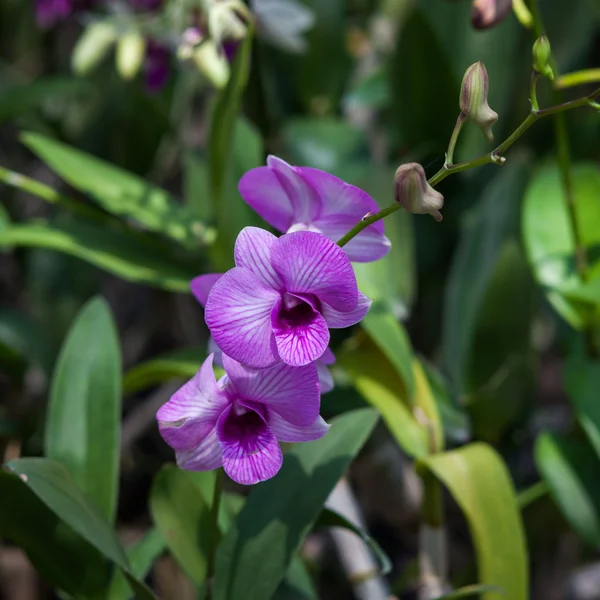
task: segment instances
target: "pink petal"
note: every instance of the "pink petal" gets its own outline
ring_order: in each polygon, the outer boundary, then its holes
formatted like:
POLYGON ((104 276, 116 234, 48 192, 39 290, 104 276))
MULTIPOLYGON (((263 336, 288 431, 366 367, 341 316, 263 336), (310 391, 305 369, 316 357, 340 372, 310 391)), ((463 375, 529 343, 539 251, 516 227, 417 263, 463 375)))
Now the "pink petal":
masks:
POLYGON ((325 394, 333 390, 335 386, 333 378, 329 369, 326 365, 319 360, 314 363, 316 364, 321 394, 325 394))
POLYGON ((241 231, 236 240, 234 252, 236 266, 245 268, 253 272, 261 281, 267 287, 277 290, 281 290, 281 282, 279 277, 271 265, 270 260, 270 255, 272 247, 277 239, 274 235, 267 231, 256 227, 246 227, 241 231))
POLYGON ((243 485, 250 485, 269 479, 275 475, 281 467, 283 458, 281 450, 272 431, 261 413, 260 408, 252 403, 238 403, 248 411, 243 414, 237 414, 233 406, 229 407, 220 418, 217 427, 217 434, 220 440, 223 457, 223 465, 226 472, 234 481, 243 485))
POLYGON ((244 200, 268 223, 280 231, 285 232, 293 222, 293 211, 292 204, 278 177, 274 171, 268 167, 257 167, 244 174, 240 180, 238 186, 239 191, 244 200))
POLYGON ((293 215, 293 222, 310 224, 313 220, 319 216, 322 210, 322 203, 317 192, 313 187, 297 170, 281 159, 271 155, 267 160, 268 167, 274 171, 292 207, 293 215))
MULTIPOLYGON (((307 180, 319 194, 322 204, 320 219, 331 215, 344 217, 350 225, 349 229, 364 217, 368 213, 374 213, 379 211, 379 207, 373 198, 363 190, 344 181, 322 170, 306 167, 296 167, 295 170, 307 180)), ((381 220, 370 226, 380 233, 384 233, 384 222, 381 220)))
POLYGON ((268 410, 268 422, 271 429, 277 440, 281 442, 303 442, 316 440, 324 436, 328 431, 330 426, 319 416, 311 425, 304 427, 299 427, 289 422, 279 415, 273 410, 268 410))
MULTIPOLYGON (((378 260, 386 255, 391 250, 391 244, 389 239, 381 232, 374 227, 380 222, 376 222, 365 229, 342 247, 344 251, 351 261, 356 262, 370 262, 378 260)), ((360 221, 360 218, 349 218, 345 215, 331 215, 321 218, 314 222, 314 226, 324 235, 336 242, 340 239, 360 221)))
POLYGON ((271 322, 279 356, 283 362, 294 367, 306 365, 318 359, 326 350, 330 339, 330 335, 326 321, 310 302, 306 302, 299 296, 286 293, 286 297, 296 298, 302 303, 289 311, 285 310, 282 303, 278 304, 273 310, 271 322))
POLYGON ((198 276, 191 280, 190 287, 192 293, 198 302, 204 307, 207 301, 209 293, 213 286, 222 274, 218 273, 208 274, 198 276))
POLYGON ((273 307, 280 299, 280 294, 264 286, 259 278, 247 269, 236 267, 224 274, 215 284, 210 292, 205 311, 205 320, 216 343, 223 352, 242 363, 259 368, 267 367, 279 361, 271 324, 271 314, 273 307))
POLYGON ((359 291, 359 300, 355 309, 348 312, 337 311, 325 303, 322 303, 321 309, 321 313, 326 322, 328 327, 335 329, 349 327, 361 321, 368 312, 373 301, 359 291))
POLYGON ((185 450, 198 446, 214 427, 220 415, 228 403, 227 397, 217 386, 212 368, 213 358, 212 353, 204 362, 195 376, 178 390, 157 412, 157 417, 160 433, 167 443, 176 450, 185 450))
POLYGON ((319 413, 319 387, 316 367, 313 363, 306 366, 295 368, 282 363, 270 368, 257 370, 249 368, 224 355, 223 360, 225 369, 238 395, 246 400, 263 404, 277 411, 280 416, 297 426, 307 426, 314 422, 319 413))
POLYGON ((320 358, 318 359, 320 363, 324 364, 325 365, 331 365, 335 363, 336 362, 336 358, 332 350, 328 347, 320 358))
POLYGON ((223 462, 221 446, 217 434, 216 427, 213 427, 207 435, 194 447, 190 449, 176 452, 176 457, 177 465, 182 469, 193 471, 206 471, 213 470, 221 466, 223 462))
POLYGON ((356 279, 350 261, 341 248, 325 236, 318 233, 306 231, 298 231, 278 238, 271 251, 271 263, 281 278, 287 291, 294 294, 315 294, 321 302, 326 302, 338 310, 351 310, 355 308, 358 298, 356 279))

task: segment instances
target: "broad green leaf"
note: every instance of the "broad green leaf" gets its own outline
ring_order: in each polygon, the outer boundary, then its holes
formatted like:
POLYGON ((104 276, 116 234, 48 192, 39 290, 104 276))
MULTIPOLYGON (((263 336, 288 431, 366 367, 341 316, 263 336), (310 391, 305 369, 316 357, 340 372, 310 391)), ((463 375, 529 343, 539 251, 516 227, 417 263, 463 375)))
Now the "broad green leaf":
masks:
POLYGON ((319 600, 318 593, 312 581, 308 570, 300 556, 295 555, 292 559, 284 579, 279 586, 271 600, 319 600))
MULTIPOLYGON (((558 166, 551 162, 538 170, 528 188, 523 209, 522 221, 523 237, 529 261, 538 283, 545 289, 548 299, 559 313, 575 328, 583 328, 589 315, 559 293, 562 287, 576 287, 582 283, 575 266, 575 244, 558 166)), ((600 204, 596 201, 600 195, 600 170, 595 164, 582 163, 573 165, 571 170, 576 217, 583 244, 588 253, 592 269, 596 268, 600 241, 600 230, 596 225, 600 219, 600 204)))
POLYGON ((329 432, 317 441, 296 445, 285 454, 283 467, 276 477, 254 487, 234 524, 222 540, 216 554, 214 593, 214 600, 263 600, 271 597, 284 577, 298 547, 315 522, 330 492, 367 439, 377 420, 377 414, 369 408, 347 413, 333 420, 329 432))
POLYGON ((75 483, 93 500, 103 516, 110 523, 114 523, 118 495, 121 400, 121 361, 118 334, 109 306, 104 299, 98 297, 91 300, 82 308, 74 322, 61 350, 52 380, 45 434, 45 453, 47 457, 61 463, 67 470, 75 483))
POLYGON ((106 583, 106 568, 103 556, 69 527, 30 490, 20 477, 0 470, 0 537, 16 544, 24 550, 31 562, 45 581, 51 585, 78 598, 100 600, 104 595, 106 583))
MULTIPOLYGON (((154 561, 165 551, 166 546, 162 536, 156 529, 150 529, 141 539, 126 550, 131 567, 131 573, 140 580, 144 579, 150 570, 154 561)), ((131 591, 126 579, 120 571, 116 571, 112 578, 107 595, 107 600, 128 600, 131 596, 131 591)))
POLYGON ((205 581, 207 573, 207 560, 212 538, 212 525, 210 515, 210 505, 205 502, 198 488, 185 472, 173 465, 165 465, 155 476, 150 495, 150 511, 155 525, 160 532, 169 550, 186 573, 196 585, 202 585, 205 581))
POLYGON ((363 529, 353 523, 345 517, 334 510, 326 507, 322 511, 315 525, 315 529, 337 527, 350 530, 358 536, 370 549, 378 560, 382 575, 390 574, 392 568, 392 564, 389 558, 376 541, 363 529))
POLYGON ((571 440, 554 433, 542 433, 536 440, 534 454, 536 466, 548 486, 552 498, 575 531, 594 548, 600 544, 600 483, 598 477, 600 463, 593 447, 585 440, 571 440))
POLYGON ((86 221, 74 220, 59 222, 47 222, 43 221, 22 225, 16 225, 0 231, 0 248, 23 247, 34 247, 63 252, 84 260, 126 280, 150 285, 172 291, 185 292, 189 291, 189 282, 196 274, 192 268, 187 268, 171 259, 158 247, 136 237, 117 230, 112 230, 86 221))
MULTIPOLYGON (((495 586, 503 589, 506 597, 512 600, 527 600, 529 592, 527 548, 516 495, 508 472, 500 456, 488 444, 474 443, 456 450, 432 455, 420 461, 421 466, 429 469, 447 487, 467 519, 476 553, 480 584, 495 586)), ((481 595, 482 600, 498 600, 502 595, 488 590, 481 595)))
POLYGON ((426 372, 421 363, 417 358, 412 358, 412 370, 415 387, 413 394, 413 404, 417 410, 423 411, 420 416, 427 431, 429 440, 429 448, 431 452, 438 452, 443 450, 445 445, 443 425, 439 408, 433 391, 430 385, 426 372))
POLYGON ((434 600, 457 600, 462 598, 466 598, 474 596, 480 597, 481 594, 486 593, 491 593, 496 592, 497 594, 504 595, 503 589, 496 586, 484 585, 469 585, 453 591, 437 598, 434 600))
POLYGON ((229 81, 227 85, 219 94, 215 102, 210 121, 211 125, 209 135, 210 188, 213 196, 213 202, 218 204, 222 198, 227 168, 230 163, 231 149, 236 119, 242 96, 247 84, 250 67, 250 59, 253 37, 253 30, 251 27, 239 47, 233 64, 229 81))
POLYGON ((393 105, 393 116, 398 129, 398 135, 404 144, 410 148, 424 146, 435 152, 444 151, 457 118, 457 107, 451 100, 459 97, 459 80, 453 73, 449 60, 449 55, 443 51, 438 38, 420 9, 415 9, 398 32, 396 46, 389 65, 389 75, 392 89, 393 105), (440 102, 440 98, 444 98, 444 102, 440 102))
POLYGON ((192 212, 205 222, 212 222, 214 218, 214 207, 210 196, 209 181, 209 174, 207 161, 203 158, 192 152, 187 152, 184 158, 184 195, 186 204, 192 212))
POLYGON ((143 583, 139 581, 129 572, 130 566, 126 555, 112 528, 99 512, 93 502, 74 484, 65 468, 51 459, 39 458, 22 458, 5 463, 5 467, 19 476, 33 493, 60 519, 117 566, 123 569, 128 580, 139 600, 156 600, 155 596, 143 583))
POLYGON ((89 195, 96 203, 109 212, 120 217, 131 217, 149 230, 161 233, 191 248, 212 243, 214 239, 214 231, 209 230, 188 208, 179 204, 165 191, 152 185, 124 170, 69 146, 35 133, 22 134, 22 142, 34 152, 52 169, 73 187, 89 195))
POLYGON ((344 370, 358 392, 367 402, 377 409, 390 432, 404 451, 411 456, 416 457, 425 456, 428 452, 428 442, 426 429, 418 422, 413 411, 412 398, 408 396, 404 382, 377 346, 365 336, 358 336, 350 340, 337 357, 337 366, 344 370))
POLYGON ((137 364, 126 372, 123 379, 123 392, 128 395, 156 385, 174 378, 184 378, 189 379, 195 375, 206 356, 206 351, 201 348, 186 348, 177 350, 137 364))

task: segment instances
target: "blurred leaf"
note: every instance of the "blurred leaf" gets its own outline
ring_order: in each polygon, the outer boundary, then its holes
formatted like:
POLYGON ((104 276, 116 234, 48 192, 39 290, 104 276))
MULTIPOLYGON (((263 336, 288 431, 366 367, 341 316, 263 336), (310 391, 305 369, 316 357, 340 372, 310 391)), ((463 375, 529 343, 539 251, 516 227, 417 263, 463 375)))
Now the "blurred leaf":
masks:
POLYGON ((197 586, 205 583, 207 571, 207 559, 212 537, 212 525, 210 515, 210 506, 205 503, 199 490, 187 474, 174 465, 164 465, 155 477, 150 495, 150 510, 154 523, 161 534, 169 550, 186 573, 197 586))
POLYGON ((106 585, 106 570, 103 556, 70 528, 36 496, 18 476, 0 470, 0 537, 16 544, 24 550, 32 564, 47 583, 78 598, 87 599, 96 599, 101 597, 106 585))
MULTIPOLYGON (((499 455, 488 444, 474 443, 456 450, 435 454, 420 460, 421 466, 428 468, 449 490, 468 521, 477 557, 480 584, 501 587, 509 600, 527 600, 529 592, 527 548, 516 495, 508 472, 499 455)), ((488 591, 481 594, 482 600, 492 600, 498 596, 495 592, 488 591)))
POLYGON ((391 100, 391 95, 390 82, 384 69, 378 68, 363 79, 350 90, 343 98, 343 104, 348 108, 353 109, 359 107, 363 107, 373 109, 380 109, 388 105, 391 100))
POLYGON ((413 403, 416 408, 422 411, 421 419, 424 417, 425 424, 428 434, 428 442, 430 452, 438 452, 443 450, 445 445, 444 432, 440 412, 433 392, 431 388, 425 371, 420 361, 416 358, 412 358, 412 369, 415 386, 413 397, 413 403))
POLYGON ((553 433, 542 433, 536 440, 534 454, 536 466, 550 490, 551 496, 574 530, 593 547, 600 545, 600 482, 598 478, 599 461, 596 453, 589 442, 570 440, 553 433))
POLYGON ((379 564, 382 576, 390 573, 392 568, 392 564, 389 558, 376 541, 363 529, 353 523, 345 517, 334 510, 324 507, 320 514, 318 519, 315 524, 314 529, 337 527, 349 530, 356 534, 370 549, 375 556, 379 564))
POLYGON ((175 262, 157 247, 124 232, 110 229, 86 221, 73 219, 67 222, 51 222, 39 221, 29 224, 12 226, 0 232, 0 247, 34 247, 63 252, 86 261, 126 280, 150 285, 172 291, 187 292, 189 288, 189 281, 197 274, 191 269, 187 270, 184 266, 175 262))
MULTIPOLYGON (((556 164, 548 164, 537 171, 527 190, 522 217, 523 237, 529 260, 538 283, 545 288, 548 299, 559 313, 574 327, 580 329, 584 327, 588 313, 576 306, 557 291, 564 286, 576 286, 582 283, 575 267, 575 246, 559 170, 556 164)), ((600 204, 597 200, 600 195, 600 169, 594 164, 579 163, 571 167, 576 215, 581 236, 593 270, 600 256, 600 230, 596 225, 600 219, 600 204)))
POLYGON ((209 142, 210 188, 214 205, 218 206, 222 198, 226 173, 230 160, 232 143, 236 119, 242 96, 247 85, 250 67, 250 59, 253 37, 253 30, 249 29, 246 36, 239 46, 232 66, 230 78, 228 84, 218 95, 214 104, 210 121, 209 142))
POLYGON ((107 558, 123 569, 139 600, 156 600, 154 594, 141 582, 136 580, 129 572, 129 565, 127 557, 111 526, 104 520, 94 505, 80 489, 73 483, 64 467, 51 459, 39 458, 22 458, 5 463, 5 467, 17 474, 43 503, 57 516, 107 558))
POLYGON ((6 208, 3 204, 0 203, 0 231, 1 231, 7 228, 11 225, 11 219, 9 214, 6 208))
POLYGON ((174 378, 184 378, 189 379, 195 375, 206 355, 206 349, 194 347, 179 349, 137 364, 125 373, 123 381, 123 392, 128 395, 156 385, 174 378))
POLYGON ((38 108, 52 101, 64 101, 64 97, 73 96, 88 95, 94 92, 94 87, 89 81, 81 79, 68 77, 48 77, 35 80, 22 85, 15 86, 3 91, 0 100, 0 123, 4 121, 38 108))
POLYGON ((319 600, 318 593, 312 581, 308 570, 300 556, 297 553, 292 559, 284 579, 276 590, 272 600, 319 600))
POLYGON ((330 492, 367 439, 377 419, 376 413, 369 408, 350 412, 333 420, 328 434, 317 441, 296 445, 285 454, 283 467, 276 477, 254 487, 233 526, 225 536, 217 551, 214 590, 214 600, 261 600, 271 597, 284 577, 298 547, 315 522, 330 492))
MULTIPOLYGON (((162 536, 156 529, 150 529, 140 540, 127 549, 127 554, 131 567, 132 574, 141 580, 145 579, 154 562, 165 550, 166 546, 162 536)), ((107 595, 107 600, 128 600, 131 596, 131 591, 125 577, 120 571, 116 571, 112 578, 107 595)))
POLYGON ((402 143, 411 150, 424 145, 429 149, 436 152, 445 150, 459 112, 457 106, 450 100, 459 97, 459 80, 453 75, 453 70, 436 34, 420 10, 414 10, 399 31, 395 50, 389 65, 389 77, 391 82, 393 101, 393 114, 402 143))
POLYGON ((184 159, 184 195, 186 204, 197 217, 206 222, 211 222, 214 218, 214 208, 211 199, 209 184, 209 176, 208 165, 205 159, 192 152, 186 152, 184 159))
POLYGON ((342 368, 364 399, 379 411, 387 427, 402 449, 412 457, 422 457, 428 453, 428 443, 426 431, 416 419, 413 412, 412 398, 407 395, 405 384, 389 361, 373 341, 364 336, 357 336, 349 341, 337 357, 337 367, 342 368))
POLYGON ((45 433, 45 455, 63 465, 79 488, 91 498, 105 519, 110 523, 114 523, 118 496, 121 401, 121 357, 117 330, 109 306, 104 299, 97 297, 88 302, 78 314, 62 347, 52 379, 45 433))
POLYGON ((487 585, 477 585, 469 585, 453 591, 437 598, 434 600, 456 600, 473 596, 479 596, 484 593, 494 593, 504 595, 503 589, 497 586, 487 585))
MULTIPOLYGON (((373 300, 376 305, 383 305, 398 318, 408 319, 416 291, 416 270, 413 225, 413 215, 405 211, 397 211, 385 219, 385 232, 392 244, 390 252, 382 259, 369 263, 353 263, 360 290, 373 300)), ((355 183, 373 197, 381 208, 388 206, 394 201, 393 190, 393 183, 394 170, 386 167, 371 167, 364 178, 356 178, 355 183)))
POLYGON ((194 217, 189 209, 177 203, 167 192, 148 183, 134 175, 122 169, 74 148, 34 133, 26 133, 21 136, 22 142, 69 184, 88 195, 103 208, 116 216, 133 218, 149 230, 164 234, 191 248, 201 244, 211 244, 214 238, 214 232, 210 231, 200 220, 194 217))
POLYGON ((570 357, 565 366, 564 379, 565 388, 574 407, 579 421, 593 447, 600 458, 600 403, 598 399, 600 387, 600 364, 583 358, 570 357))

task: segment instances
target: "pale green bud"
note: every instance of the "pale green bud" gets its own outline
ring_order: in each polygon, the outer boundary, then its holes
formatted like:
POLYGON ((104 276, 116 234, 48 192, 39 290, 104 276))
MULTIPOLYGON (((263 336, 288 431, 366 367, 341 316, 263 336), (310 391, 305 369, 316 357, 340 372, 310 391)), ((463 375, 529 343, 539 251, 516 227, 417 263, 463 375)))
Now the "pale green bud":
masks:
POLYGON ((243 3, 236 0, 222 0, 218 2, 213 2, 208 11, 208 24, 210 33, 212 38, 217 44, 221 44, 225 41, 241 40, 245 37, 248 27, 240 15, 248 15, 247 7, 243 3))
POLYGON ((117 71, 122 78, 126 80, 134 78, 137 74, 142 65, 144 59, 146 43, 144 38, 139 31, 130 31, 121 37, 117 43, 116 60, 117 71))
POLYGON ((462 81, 460 97, 460 108, 462 113, 470 120, 479 127, 490 142, 493 140, 492 126, 498 119, 498 114, 490 108, 487 101, 489 80, 486 68, 482 61, 478 61, 467 69, 462 81))
POLYGON ((443 195, 430 186, 425 175, 423 167, 417 163, 407 163, 397 168, 394 178, 394 185, 395 199, 406 211, 416 214, 430 214, 438 223, 443 218, 439 210, 443 207, 444 201, 443 195))
POLYGON ((89 25, 85 30, 75 45, 71 58, 71 63, 73 71, 79 75, 85 75, 92 71, 102 60, 110 50, 117 38, 117 34, 115 28, 110 23, 102 22, 96 22, 89 25))
POLYGON ((535 71, 551 80, 554 80, 554 73, 550 63, 551 53, 551 48, 550 43, 546 35, 544 34, 535 41, 532 49, 533 61, 533 67, 535 71))
POLYGON ((219 52, 215 43, 211 40, 206 40, 197 47, 194 51, 193 58, 196 64, 201 71, 211 82, 217 88, 223 88, 227 84, 230 74, 230 67, 225 55, 219 52))

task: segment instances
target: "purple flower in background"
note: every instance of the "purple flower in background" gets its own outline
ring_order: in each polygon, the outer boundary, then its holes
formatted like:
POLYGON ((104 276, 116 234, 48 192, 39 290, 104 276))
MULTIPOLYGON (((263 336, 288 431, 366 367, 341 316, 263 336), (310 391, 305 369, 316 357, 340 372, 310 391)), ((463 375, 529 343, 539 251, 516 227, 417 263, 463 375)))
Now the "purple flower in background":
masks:
POLYGON ((176 452, 178 466, 183 469, 197 471, 212 470, 222 466, 230 477, 240 484, 249 485, 271 478, 280 470, 283 457, 278 442, 299 442, 315 440, 323 436, 329 427, 319 415, 319 388, 315 366, 311 364, 301 368, 293 368, 283 364, 264 370, 248 369, 227 356, 223 357, 226 375, 217 382, 212 369, 213 356, 209 355, 195 377, 178 390, 158 411, 157 418, 161 435, 176 452))
MULTIPOLYGON (((283 232, 307 230, 321 233, 336 242, 367 214, 379 210, 375 201, 364 191, 324 171, 306 167, 292 167, 278 157, 268 156, 266 167, 258 167, 247 172, 239 181, 239 191, 246 202, 272 226, 283 232)), ((343 247, 351 261, 368 262, 380 259, 387 254, 390 248, 390 242, 384 234, 383 219, 368 227, 343 247)))
POLYGON ((236 241, 234 254, 236 266, 218 278, 210 290, 206 304, 205 319, 214 340, 224 353, 242 363, 255 368, 264 368, 281 361, 295 367, 306 365, 322 356, 327 348, 330 337, 328 328, 344 328, 358 323, 367 313, 372 302, 358 291, 355 275, 351 263, 340 247, 323 235, 308 231, 298 231, 278 238, 263 229, 248 227, 241 231, 236 241))
POLYGON ((129 0, 129 3, 132 8, 137 11, 144 12, 157 11, 161 6, 163 0, 129 0))
MULTIPOLYGON (((336 362, 335 355, 328 347, 320 358, 315 361, 320 387, 321 395, 330 392, 334 387, 334 382, 328 367, 336 362)), ((202 307, 205 307, 210 291, 216 281, 220 278, 222 274, 209 274, 201 275, 193 279, 190 283, 191 291, 202 307)), ((208 345, 208 352, 214 354, 214 362, 216 365, 223 366, 222 351, 211 336, 208 345)))
POLYGON ((170 52, 168 47, 153 40, 148 40, 146 47, 146 53, 144 61, 144 72, 146 87, 150 93, 155 93, 161 90, 166 84, 169 78, 170 72, 170 52))
POLYGON ((63 20, 70 15, 73 9, 73 0, 36 0, 35 7, 36 20, 39 27, 44 28, 49 28, 53 26, 61 20, 63 20))

